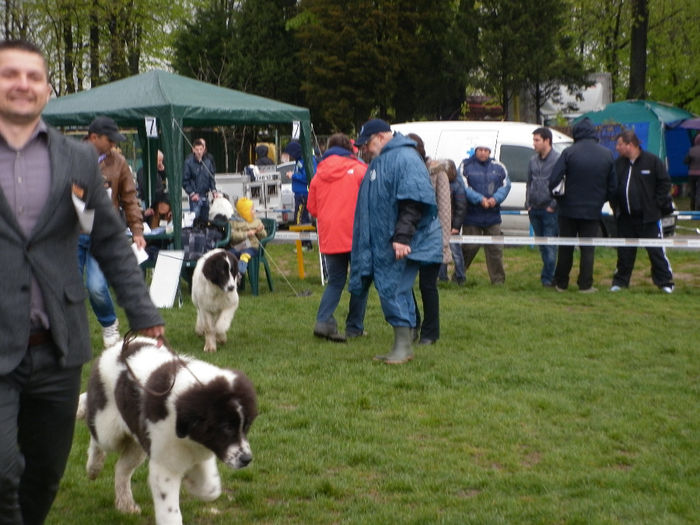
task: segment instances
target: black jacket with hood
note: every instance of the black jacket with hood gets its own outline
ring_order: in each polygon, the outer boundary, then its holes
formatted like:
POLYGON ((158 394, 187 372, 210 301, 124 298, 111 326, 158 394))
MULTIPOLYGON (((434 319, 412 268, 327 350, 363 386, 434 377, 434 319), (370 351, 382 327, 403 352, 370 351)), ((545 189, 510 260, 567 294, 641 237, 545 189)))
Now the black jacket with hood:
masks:
POLYGON ((566 176, 565 195, 559 199, 559 215, 571 218, 591 220, 600 220, 602 205, 613 198, 617 187, 617 183, 612 152, 599 144, 593 125, 589 118, 584 118, 573 127, 573 135, 575 143, 563 151, 553 168, 549 185, 550 191, 566 176))

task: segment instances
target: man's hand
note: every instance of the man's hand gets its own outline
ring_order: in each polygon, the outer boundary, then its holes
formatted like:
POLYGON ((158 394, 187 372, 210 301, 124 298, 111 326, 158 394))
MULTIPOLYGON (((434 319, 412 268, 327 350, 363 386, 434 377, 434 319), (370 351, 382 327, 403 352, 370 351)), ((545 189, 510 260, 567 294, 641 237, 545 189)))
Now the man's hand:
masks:
POLYGON ((165 329, 164 325, 157 325, 155 326, 146 328, 139 330, 139 334, 149 337, 157 339, 165 335, 165 329))
POLYGON ((200 197, 198 193, 193 193, 190 198, 193 202, 198 202, 200 199, 200 197))
POLYGON ((143 235, 133 235, 133 241, 136 245, 138 249, 142 250, 146 247, 146 243, 145 239, 143 235))
POLYGON ((392 244, 395 254, 396 261, 405 257, 411 253, 411 249, 409 245, 404 244, 396 242, 393 242, 392 244))

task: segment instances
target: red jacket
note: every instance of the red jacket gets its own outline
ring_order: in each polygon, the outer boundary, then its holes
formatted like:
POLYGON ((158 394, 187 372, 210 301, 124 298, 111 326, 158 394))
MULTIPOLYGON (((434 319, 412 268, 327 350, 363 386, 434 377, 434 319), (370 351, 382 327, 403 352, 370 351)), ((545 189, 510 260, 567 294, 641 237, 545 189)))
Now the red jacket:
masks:
POLYGON ((308 210, 317 220, 317 224, 320 252, 326 254, 349 253, 352 248, 352 237, 355 209, 359 188, 367 167, 364 163, 353 156, 347 156, 334 154, 329 150, 330 155, 325 158, 319 163, 316 173, 310 183, 308 199, 308 210))

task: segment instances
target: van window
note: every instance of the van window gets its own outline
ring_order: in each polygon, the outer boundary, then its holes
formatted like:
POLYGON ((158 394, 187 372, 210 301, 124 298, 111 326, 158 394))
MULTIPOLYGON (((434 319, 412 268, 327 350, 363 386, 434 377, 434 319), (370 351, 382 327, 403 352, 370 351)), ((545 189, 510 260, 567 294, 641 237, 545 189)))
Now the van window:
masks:
POLYGON ((533 148, 502 144, 500 148, 500 162, 506 166, 511 183, 520 182, 524 183, 527 182, 527 175, 529 160, 535 152, 533 148))

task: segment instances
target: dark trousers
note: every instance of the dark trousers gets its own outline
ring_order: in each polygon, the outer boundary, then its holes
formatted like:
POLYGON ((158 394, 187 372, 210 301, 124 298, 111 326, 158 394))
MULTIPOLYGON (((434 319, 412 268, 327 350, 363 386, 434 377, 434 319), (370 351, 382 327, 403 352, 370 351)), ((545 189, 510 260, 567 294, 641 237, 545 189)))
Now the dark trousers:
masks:
MULTIPOLYGON (((485 254, 488 273, 492 284, 503 284, 505 281, 505 273, 503 265, 503 245, 497 244, 483 244, 485 254)), ((498 236, 502 235, 501 223, 483 227, 472 225, 463 225, 462 230, 462 235, 471 235, 498 236)), ((465 272, 468 270, 481 245, 477 244, 462 244, 465 272)))
POLYGON ((58 490, 60 480, 63 475, 72 443, 78 397, 80 392, 81 367, 63 369, 58 367, 56 356, 57 351, 52 343, 30 347, 21 363, 9 374, 0 377, 0 525, 39 525, 44 522, 58 490))
POLYGON ((439 318, 439 296, 437 286, 437 282, 441 264, 431 264, 421 265, 419 271, 419 286, 423 308, 423 318, 421 324, 420 314, 420 310, 416 307, 417 326, 420 326, 420 335, 421 339, 428 339, 434 341, 438 340, 440 335, 439 318))
MULTIPOLYGON (((663 238, 658 222, 643 223, 640 217, 632 217, 623 213, 617 220, 618 236, 628 238, 663 238)), ((651 266, 652 280, 657 287, 674 286, 670 263, 666 256, 665 249, 661 247, 646 247, 651 266)), ((612 284, 622 287, 628 287, 635 263, 637 251, 637 247, 619 247, 617 251, 618 255, 616 268, 613 279, 612 284)))
MULTIPOLYGON (((574 237, 591 238, 600 236, 600 225, 598 220, 579 219, 560 216, 558 220, 559 224, 559 236, 564 237, 574 237)), ((554 283, 558 288, 567 289, 569 282, 569 276, 573 263, 574 246, 559 245, 558 254, 554 278, 554 283)), ((580 246, 580 263, 577 281, 580 290, 585 290, 593 286, 593 273, 595 250, 595 246, 580 246)))
MULTIPOLYGON (((311 224, 311 219, 307 207, 308 195, 294 194, 295 208, 295 218, 294 220, 296 225, 305 224, 311 224)), ((312 242, 307 240, 303 240, 301 244, 309 249, 313 248, 312 247, 312 242)))
POLYGON ((690 201, 690 211, 700 211, 700 176, 696 176, 690 175, 688 178, 688 190, 690 201))

